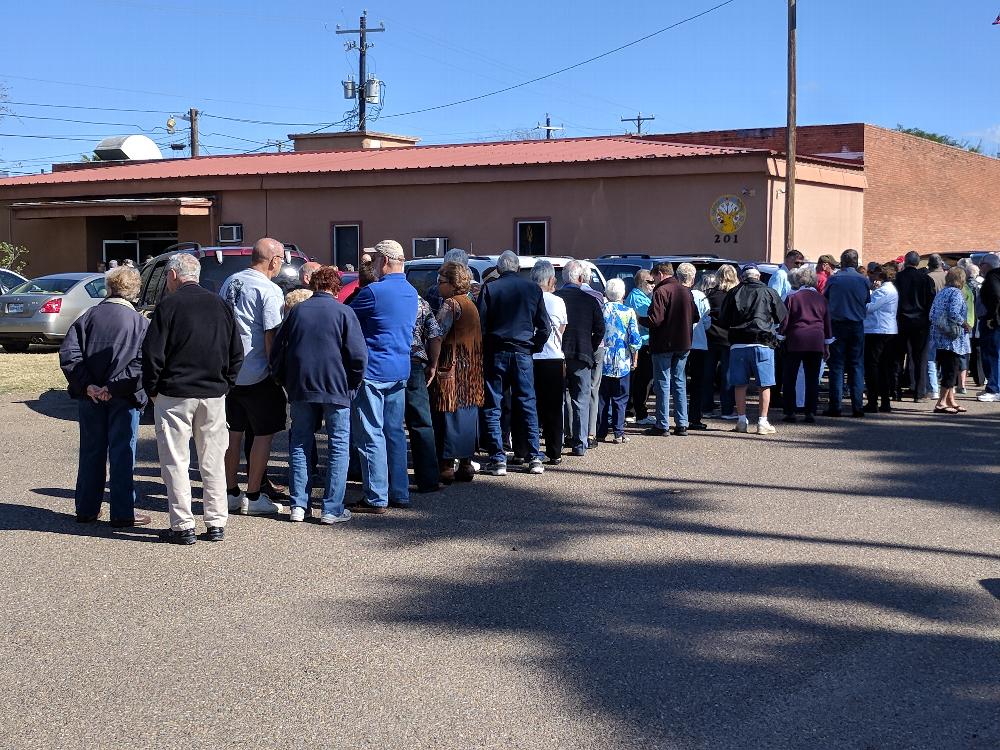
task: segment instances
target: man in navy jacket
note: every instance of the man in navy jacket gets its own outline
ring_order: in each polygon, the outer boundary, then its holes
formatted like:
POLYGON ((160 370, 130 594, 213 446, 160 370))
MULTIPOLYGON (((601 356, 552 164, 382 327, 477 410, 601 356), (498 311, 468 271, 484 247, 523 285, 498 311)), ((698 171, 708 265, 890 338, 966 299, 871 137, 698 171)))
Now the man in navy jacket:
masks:
POLYGON ((324 267, 311 273, 310 284, 314 293, 312 297, 295 306, 278 330, 270 358, 271 375, 285 386, 289 400, 292 424, 289 436, 289 484, 292 521, 303 521, 310 513, 310 455, 313 449, 313 437, 321 422, 325 423, 328 442, 328 463, 321 521, 326 524, 349 520, 352 515, 344 507, 349 455, 350 425, 350 408, 353 396, 363 378, 368 359, 364 337, 354 311, 333 297, 340 285, 340 276, 333 267, 324 267))

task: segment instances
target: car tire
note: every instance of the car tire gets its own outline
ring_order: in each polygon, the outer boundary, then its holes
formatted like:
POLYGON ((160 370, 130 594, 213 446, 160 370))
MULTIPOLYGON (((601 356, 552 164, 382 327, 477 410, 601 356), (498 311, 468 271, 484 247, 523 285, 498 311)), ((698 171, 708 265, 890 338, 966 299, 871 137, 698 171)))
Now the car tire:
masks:
POLYGON ((27 353, 29 350, 30 342, 24 341, 0 341, 0 346, 1 344, 6 352, 10 353, 27 353))

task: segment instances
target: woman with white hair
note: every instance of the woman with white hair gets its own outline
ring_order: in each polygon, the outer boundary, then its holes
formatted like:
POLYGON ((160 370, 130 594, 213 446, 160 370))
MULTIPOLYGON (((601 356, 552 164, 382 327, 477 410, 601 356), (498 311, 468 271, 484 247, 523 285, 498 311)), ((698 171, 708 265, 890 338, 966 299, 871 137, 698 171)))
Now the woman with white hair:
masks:
POLYGON ((82 315, 68 331, 60 350, 60 365, 68 381, 70 396, 78 401, 80 436, 78 470, 75 493, 76 519, 78 523, 93 523, 98 519, 103 499, 107 467, 110 463, 110 523, 113 528, 149 525, 150 516, 135 512, 136 495, 133 474, 140 412, 148 401, 142 386, 141 346, 149 323, 135 308, 141 285, 139 272, 134 267, 122 266, 109 270, 105 277, 107 296, 105 300, 82 315))
POLYGON ((635 311, 622 303, 625 292, 623 279, 615 278, 609 281, 605 292, 607 299, 603 309, 605 322, 604 353, 599 394, 599 410, 596 431, 596 440, 601 441, 607 438, 610 422, 614 432, 613 442, 620 444, 630 441, 624 432, 625 417, 629 396, 630 374, 636 363, 636 359, 641 343, 635 311))

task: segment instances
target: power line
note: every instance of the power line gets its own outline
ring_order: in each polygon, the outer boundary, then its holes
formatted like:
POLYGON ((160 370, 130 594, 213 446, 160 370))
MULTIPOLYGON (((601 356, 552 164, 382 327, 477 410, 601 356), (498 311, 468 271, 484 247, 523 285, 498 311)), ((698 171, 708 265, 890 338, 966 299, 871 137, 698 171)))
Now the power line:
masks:
POLYGON ((11 112, 2 114, 2 116, 18 119, 27 119, 66 122, 80 124, 87 124, 128 127, 140 130, 146 130, 141 126, 134 123, 104 122, 106 121, 90 121, 74 119, 42 116, 34 116, 11 112))
POLYGON ((38 139, 75 141, 88 142, 93 143, 95 138, 99 138, 101 136, 76 137, 78 136, 56 136, 28 135, 4 133, 0 133, 0 137, 38 139))
POLYGON ((400 113, 384 115, 385 118, 408 116, 451 107, 480 100, 507 92, 545 80, 604 58, 648 40, 661 34, 709 14, 736 1, 737 0, 726 0, 719 4, 612 49, 584 60, 523 82, 479 95, 443 104, 400 113))
POLYGON ((151 114, 173 114, 173 111, 123 108, 99 107, 76 105, 54 104, 31 102, 5 101, 4 104, 20 106, 25 106, 49 108, 71 109, 97 111, 118 112, 142 113, 151 114))

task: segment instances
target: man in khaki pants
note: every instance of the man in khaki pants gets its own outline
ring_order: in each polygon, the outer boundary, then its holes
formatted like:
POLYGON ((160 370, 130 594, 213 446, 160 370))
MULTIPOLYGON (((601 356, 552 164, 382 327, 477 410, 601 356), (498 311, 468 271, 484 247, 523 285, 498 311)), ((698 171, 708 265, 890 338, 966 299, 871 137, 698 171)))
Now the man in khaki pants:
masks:
POLYGON ((225 411, 225 396, 234 384, 243 360, 243 348, 232 310, 221 298, 198 285, 201 267, 198 259, 187 253, 178 253, 170 258, 166 267, 166 295, 155 309, 143 345, 143 386, 154 405, 154 419, 162 478, 166 486, 171 526, 160 533, 161 541, 187 545, 195 543, 195 519, 191 510, 190 462, 189 441, 194 437, 203 487, 203 503, 206 532, 201 538, 207 541, 222 541, 228 514, 224 457, 229 439, 225 411))

